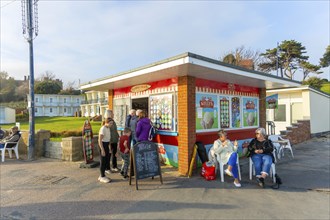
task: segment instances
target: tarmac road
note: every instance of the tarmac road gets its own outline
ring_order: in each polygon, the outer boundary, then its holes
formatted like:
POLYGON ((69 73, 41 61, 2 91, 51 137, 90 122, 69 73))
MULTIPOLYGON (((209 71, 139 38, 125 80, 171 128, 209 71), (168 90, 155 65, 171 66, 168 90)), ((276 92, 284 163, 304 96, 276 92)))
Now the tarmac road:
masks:
POLYGON ((329 136, 321 138, 315 138, 303 143, 294 146, 294 159, 290 158, 290 153, 286 152, 285 157, 276 164, 277 173, 281 176, 283 183, 279 189, 275 190, 270 187, 272 184, 270 179, 266 180, 267 188, 261 189, 254 180, 250 181, 248 176, 248 159, 240 159, 242 175, 242 188, 235 188, 231 177, 225 176, 225 182, 221 183, 219 177, 214 181, 205 181, 199 174, 199 170, 195 171, 191 178, 178 176, 175 168, 166 166, 162 167, 163 179, 163 184, 161 184, 159 178, 139 180, 139 190, 135 190, 135 179, 130 186, 128 181, 122 180, 118 173, 111 174, 112 182, 107 184, 97 182, 99 168, 79 168, 80 162, 67 162, 46 158, 41 158, 34 161, 10 159, 6 156, 6 161, 0 165, 1 186, 0 215, 1 219, 121 219, 330 219, 330 213, 330 155, 329 136))

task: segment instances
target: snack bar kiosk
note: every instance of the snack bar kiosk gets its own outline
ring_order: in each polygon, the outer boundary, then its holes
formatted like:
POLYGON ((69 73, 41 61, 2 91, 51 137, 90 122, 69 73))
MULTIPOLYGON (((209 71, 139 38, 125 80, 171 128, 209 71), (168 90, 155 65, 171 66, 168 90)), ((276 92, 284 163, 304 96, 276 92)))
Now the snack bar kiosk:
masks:
POLYGON ((119 128, 124 129, 125 121, 130 109, 143 109, 158 129, 157 134, 153 141, 158 144, 161 159, 165 163, 177 167, 181 175, 187 175, 194 145, 197 141, 202 143, 208 150, 218 137, 217 132, 221 129, 227 130, 229 140, 239 140, 239 154, 254 135, 256 128, 266 126, 266 89, 285 88, 301 86, 299 82, 252 70, 228 64, 189 52, 125 72, 112 75, 80 85, 80 89, 87 91, 93 90, 98 91, 108 91, 108 107, 114 111, 114 118, 119 128))

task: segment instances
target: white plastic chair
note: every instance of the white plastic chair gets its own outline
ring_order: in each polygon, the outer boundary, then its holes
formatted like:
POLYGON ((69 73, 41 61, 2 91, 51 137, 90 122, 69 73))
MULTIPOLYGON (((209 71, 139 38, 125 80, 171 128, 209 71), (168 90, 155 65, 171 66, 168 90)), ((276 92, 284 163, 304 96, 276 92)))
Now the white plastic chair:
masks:
MULTIPOLYGON (((217 165, 216 169, 219 169, 220 172, 221 182, 224 182, 224 166, 228 164, 224 164, 221 162, 220 155, 218 154, 214 154, 216 155, 217 165)), ((237 155, 237 159, 236 166, 237 164, 238 174, 239 180, 241 180, 240 164, 239 163, 239 155, 237 155)))
POLYGON ((17 142, 6 142, 4 146, 4 148, 0 148, 2 156, 2 162, 6 161, 5 160, 5 151, 7 150, 9 154, 9 157, 12 158, 12 151, 14 151, 17 159, 19 159, 19 155, 18 150, 19 141, 17 142), (15 145, 11 147, 8 146, 11 145, 15 145))
MULTIPOLYGON (((249 176, 250 180, 252 180, 252 176, 254 176, 255 175, 255 171, 252 159, 251 158, 250 156, 249 159, 249 176)), ((273 183, 276 183, 276 176, 275 178, 276 170, 275 163, 272 163, 269 176, 272 177, 273 181, 273 183)), ((273 154, 275 158, 275 153, 273 150, 273 154)))
MULTIPOLYGON (((291 153, 293 159, 294 157, 291 145, 289 139, 285 139, 283 138, 279 135, 271 135, 267 138, 270 139, 273 143, 274 147, 276 148, 277 154, 278 159, 279 159, 284 156, 284 149, 289 149, 291 153)), ((276 160, 275 162, 277 162, 276 160)))

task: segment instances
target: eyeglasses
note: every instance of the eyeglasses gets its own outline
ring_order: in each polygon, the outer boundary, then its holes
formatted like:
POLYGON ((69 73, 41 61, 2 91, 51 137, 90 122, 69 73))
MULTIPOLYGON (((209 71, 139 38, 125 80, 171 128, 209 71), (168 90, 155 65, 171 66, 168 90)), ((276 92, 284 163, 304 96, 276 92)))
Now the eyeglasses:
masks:
POLYGON ((257 136, 257 134, 260 135, 260 133, 255 133, 257 136))

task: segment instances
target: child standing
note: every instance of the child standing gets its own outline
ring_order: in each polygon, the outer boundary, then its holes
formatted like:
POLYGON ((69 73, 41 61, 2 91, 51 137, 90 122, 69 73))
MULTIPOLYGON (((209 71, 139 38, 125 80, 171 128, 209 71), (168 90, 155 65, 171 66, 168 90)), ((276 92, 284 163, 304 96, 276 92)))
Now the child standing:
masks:
POLYGON ((123 132, 123 135, 120 137, 118 147, 119 145, 119 150, 122 158, 124 162, 123 162, 120 174, 123 176, 123 179, 127 179, 128 177, 127 172, 128 172, 130 153, 130 141, 129 143, 131 133, 131 129, 127 127, 126 127, 123 132))

